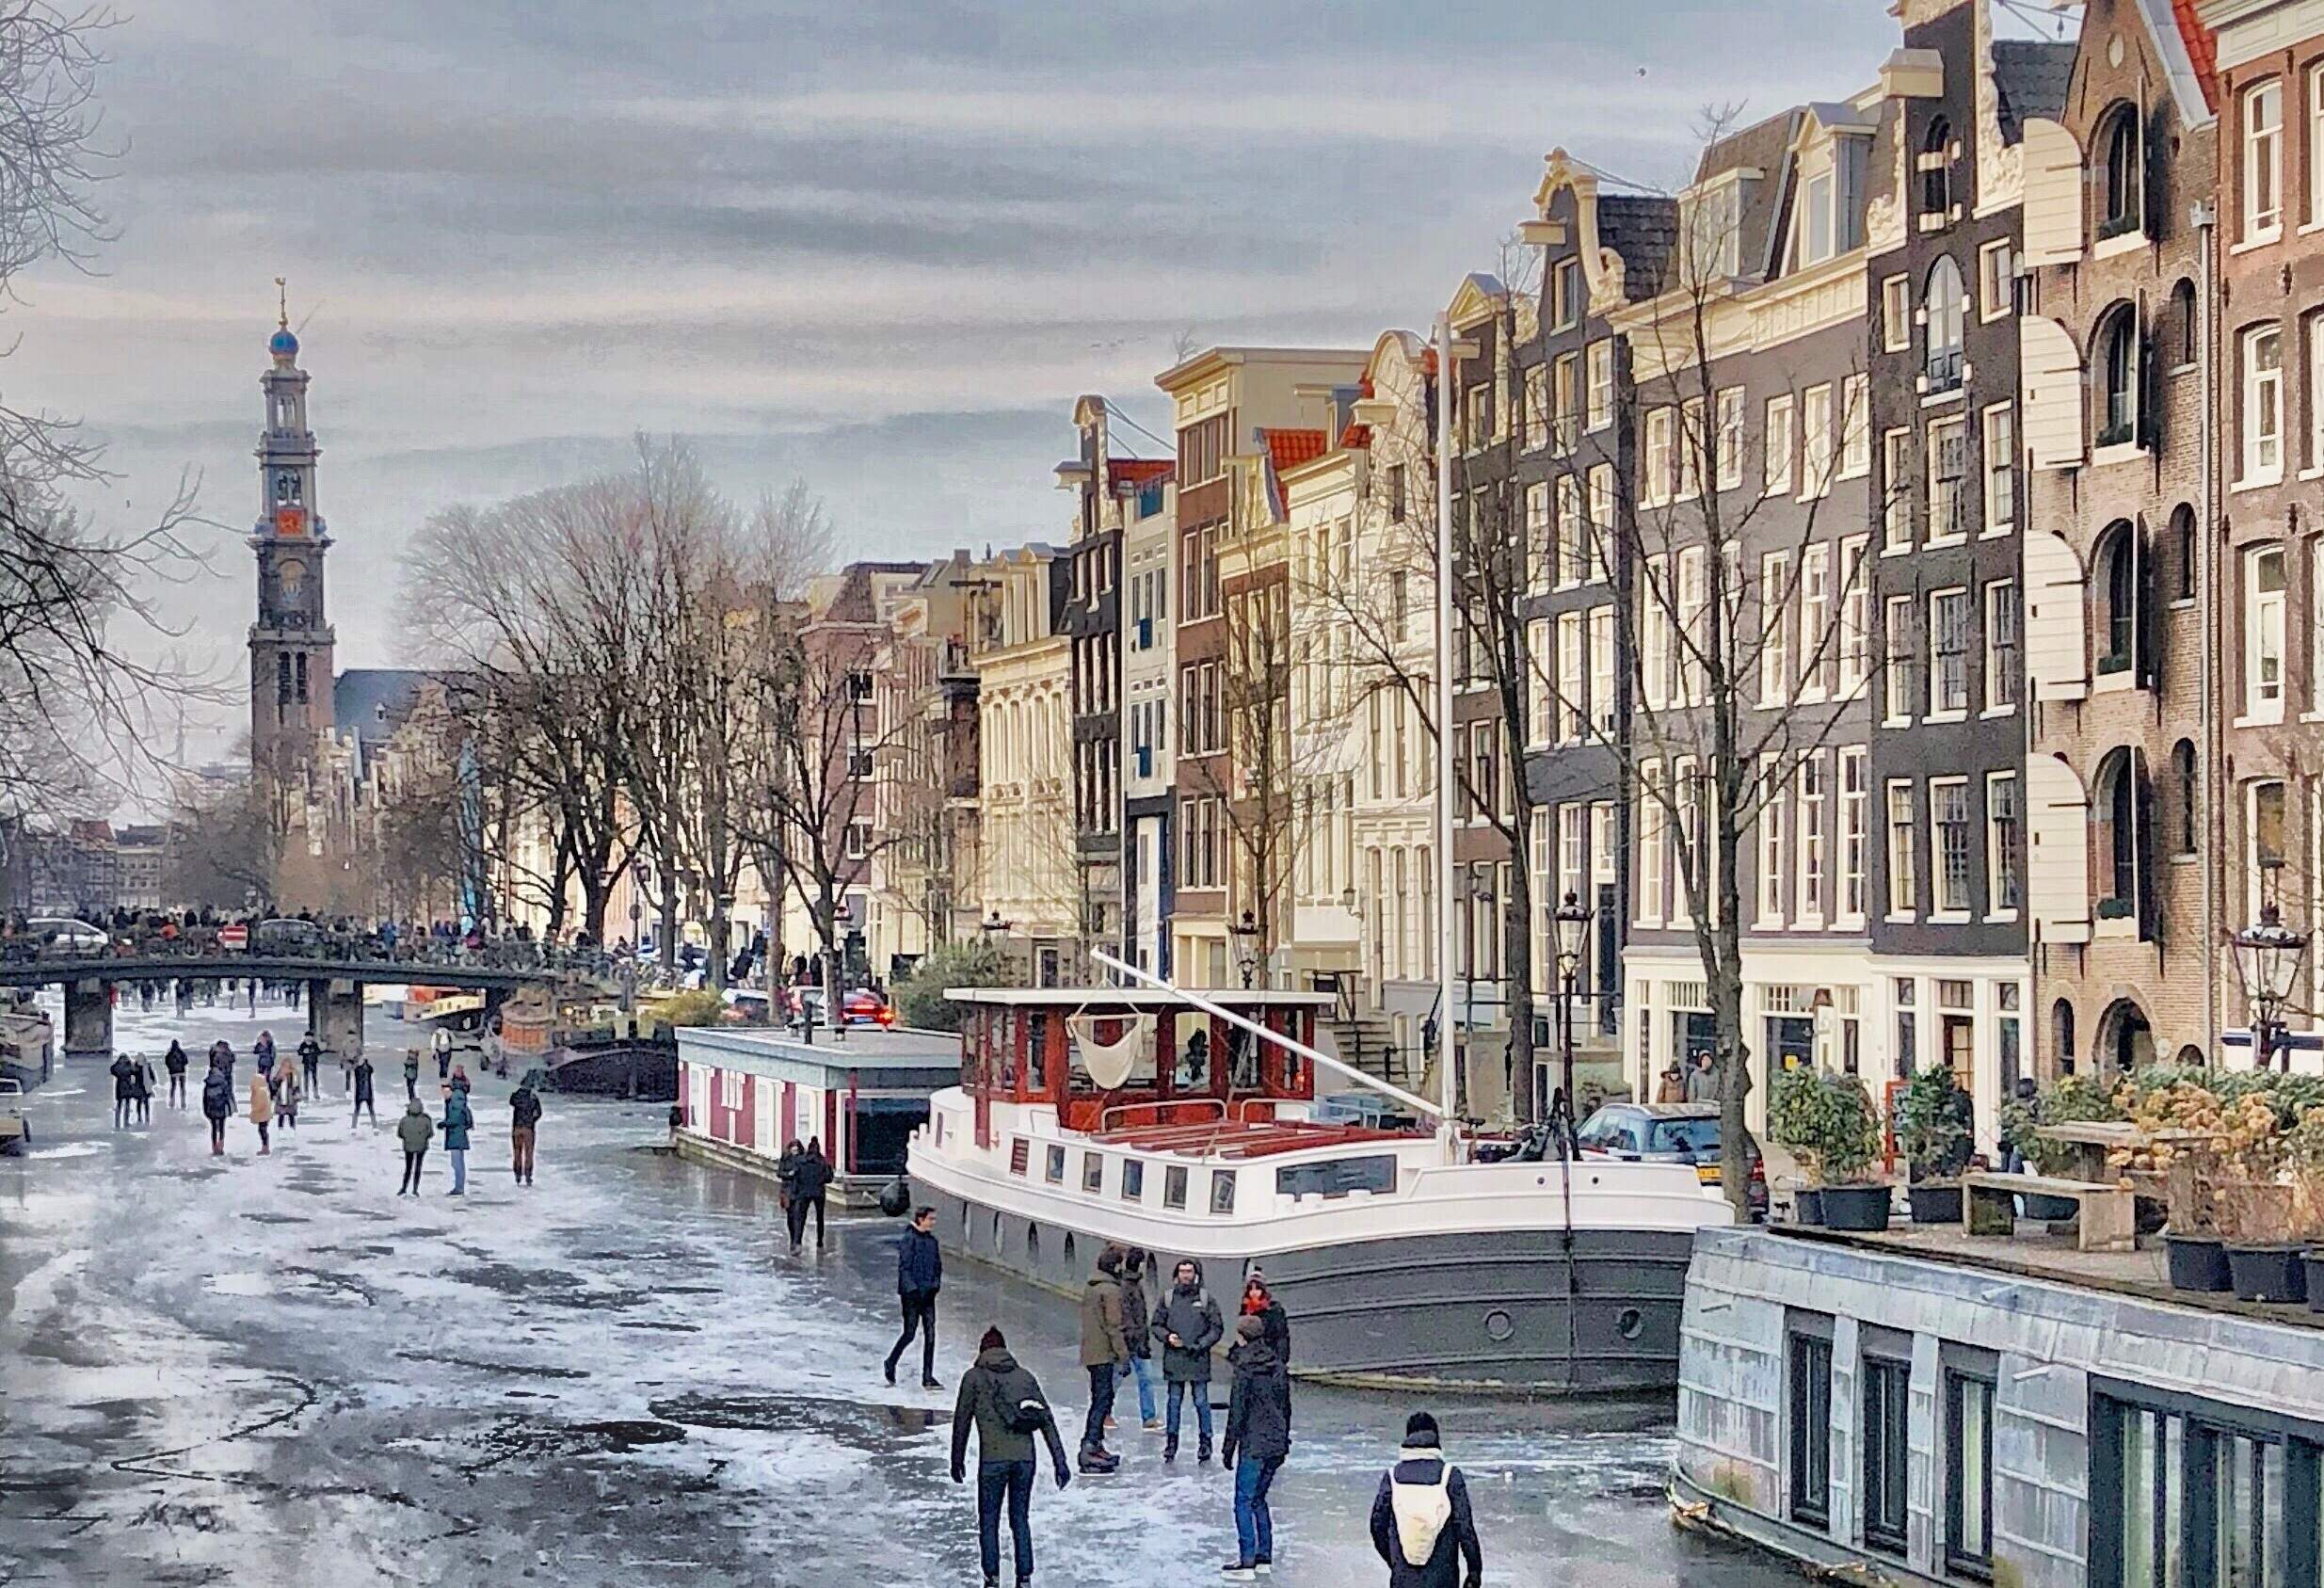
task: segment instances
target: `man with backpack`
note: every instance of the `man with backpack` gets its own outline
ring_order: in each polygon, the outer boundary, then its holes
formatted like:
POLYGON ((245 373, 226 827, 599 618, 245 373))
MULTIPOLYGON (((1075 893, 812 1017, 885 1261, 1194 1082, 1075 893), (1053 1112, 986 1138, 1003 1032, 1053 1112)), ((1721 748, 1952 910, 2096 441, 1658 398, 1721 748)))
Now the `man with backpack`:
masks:
POLYGON ((1037 1468, 1034 1437, 1037 1433, 1047 1443, 1058 1486, 1062 1489, 1071 1482, 1062 1440, 1037 1380, 1009 1354, 1002 1332, 996 1325, 984 1332, 974 1364, 961 1380, 953 1422, 951 1470, 954 1484, 964 1483, 966 1448, 971 1423, 979 1438, 978 1530, 985 1588, 1000 1588, 999 1521, 1005 1499, 1012 1536, 1017 1585, 1027 1588, 1034 1567, 1028 1507, 1037 1468))
POLYGON ((1416 1411, 1408 1420, 1398 1462, 1384 1475, 1370 1513, 1370 1532, 1377 1552, 1389 1568, 1388 1588, 1477 1588, 1483 1580, 1482 1553, 1463 1474, 1442 1456, 1439 1428, 1432 1414, 1416 1411))

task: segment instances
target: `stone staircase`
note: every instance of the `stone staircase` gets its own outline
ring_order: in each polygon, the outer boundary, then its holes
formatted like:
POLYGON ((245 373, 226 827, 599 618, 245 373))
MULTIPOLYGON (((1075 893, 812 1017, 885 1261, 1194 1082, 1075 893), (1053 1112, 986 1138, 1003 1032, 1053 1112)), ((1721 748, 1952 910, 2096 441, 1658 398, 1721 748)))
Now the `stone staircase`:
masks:
MULTIPOLYGON (((1408 1089, 1418 1083, 1422 1062, 1418 1052, 1391 1053, 1394 1043, 1393 1025, 1386 1014, 1359 1011, 1345 1019, 1334 1014, 1319 1023, 1328 1044, 1327 1051, 1367 1073, 1408 1089)), ((1319 1078, 1319 1090, 1337 1089, 1327 1078, 1319 1078)))

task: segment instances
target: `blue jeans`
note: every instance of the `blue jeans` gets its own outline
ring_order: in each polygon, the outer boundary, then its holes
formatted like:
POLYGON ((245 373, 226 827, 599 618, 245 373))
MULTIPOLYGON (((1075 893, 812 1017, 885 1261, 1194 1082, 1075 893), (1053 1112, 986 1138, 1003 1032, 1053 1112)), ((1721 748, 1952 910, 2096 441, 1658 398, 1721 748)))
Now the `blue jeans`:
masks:
POLYGON ((1283 1457, 1260 1458, 1245 1454, 1239 1457, 1235 1476, 1234 1511, 1239 1548, 1238 1563, 1246 1565, 1273 1560, 1272 1517, 1267 1497, 1283 1457))
POLYGON ((984 1574, 987 1582, 1000 1580, 999 1526, 1004 1496, 1012 1536, 1016 1577, 1020 1583, 1030 1580, 1034 1566, 1029 1518, 1029 1503, 1035 1474, 1035 1461, 1028 1460, 981 1460, 977 1476, 979 1542, 984 1574))
POLYGON ((454 1180, 452 1195, 463 1194, 465 1186, 465 1161, 467 1154, 465 1148, 448 1149, 454 1180))
POLYGON ((1150 1356, 1133 1355, 1129 1362, 1118 1367, 1116 1372, 1117 1381, 1134 1376, 1136 1380, 1141 1421, 1149 1424, 1157 1419, 1155 1397, 1155 1374, 1150 1356))
POLYGON ((1167 1383, 1166 1439, 1173 1443, 1178 1438, 1181 1425, 1181 1398, 1183 1392, 1191 1391, 1197 1420, 1201 1443, 1207 1448, 1212 1441, 1212 1411, 1210 1400, 1209 1381, 1190 1382, 1174 1380, 1167 1383))

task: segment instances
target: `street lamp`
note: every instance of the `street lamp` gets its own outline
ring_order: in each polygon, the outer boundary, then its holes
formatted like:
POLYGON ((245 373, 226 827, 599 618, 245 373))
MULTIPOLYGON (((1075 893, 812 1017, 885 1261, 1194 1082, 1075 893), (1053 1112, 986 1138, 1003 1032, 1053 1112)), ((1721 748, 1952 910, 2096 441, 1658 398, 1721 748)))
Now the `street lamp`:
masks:
POLYGON ((1256 942, 1258 933, 1252 910, 1244 909, 1238 922, 1228 929, 1237 940, 1236 956, 1243 989, 1252 988, 1258 963, 1256 942))
POLYGON ((2252 1035, 2255 1068, 2266 1070, 2281 1048, 2283 1070, 2290 1069, 2290 1038, 2282 1019, 2309 938, 2282 922, 2275 894, 2283 859, 2272 856, 2260 860, 2262 900, 2258 921, 2235 936, 2234 944, 2237 968, 2253 1008, 2252 1035))
POLYGON ((1561 987, 1561 1050, 1563 1079, 1560 1105, 1552 1109, 1553 1120, 1562 1115, 1568 1156, 1574 1154, 1574 1110, 1576 1096, 1574 1013, 1574 997, 1592 912, 1579 902, 1576 893, 1569 890, 1553 914, 1561 987))

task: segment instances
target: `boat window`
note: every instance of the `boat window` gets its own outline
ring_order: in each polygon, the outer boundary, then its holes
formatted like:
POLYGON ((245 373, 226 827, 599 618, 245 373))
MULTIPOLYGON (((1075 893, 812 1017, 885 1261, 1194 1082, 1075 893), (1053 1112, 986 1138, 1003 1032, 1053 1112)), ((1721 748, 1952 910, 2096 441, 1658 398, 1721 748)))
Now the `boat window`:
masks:
POLYGON ((1182 1210, 1186 1207, 1188 1185, 1188 1170, 1181 1166, 1166 1167, 1163 1202, 1165 1209, 1182 1210))
POLYGON ((1179 1092, 1208 1089, 1210 1083, 1210 1034, 1206 1023, 1199 1020, 1188 1020, 1180 1023, 1178 1031, 1173 1086, 1179 1092))
POLYGON ((1046 1062, 1046 1044, 1049 1029, 1047 1019, 1034 1019, 1028 1011, 1019 1015, 1023 1020, 1027 1051, 1027 1067, 1030 1089, 1035 1095, 1046 1095, 1048 1088, 1048 1073, 1046 1062))
POLYGON ((1101 1189, 1103 1163, 1103 1156, 1096 1152, 1086 1152, 1083 1157, 1082 1184, 1084 1191, 1094 1194, 1101 1189))
POLYGON ((1010 1173, 1023 1177, 1028 1171, 1030 1147, 1026 1139, 1020 1136, 1012 1139, 1010 1161, 1010 1173))
POLYGON ((1229 1170, 1213 1171, 1211 1178, 1210 1211, 1212 1214, 1232 1214, 1234 1208, 1237 1172, 1229 1170))
POLYGON ((1066 1172, 1066 1149, 1063 1146, 1051 1145, 1047 1149, 1045 1173, 1047 1180, 1052 1183, 1063 1183, 1066 1172))
POLYGON ((995 1019, 995 1039, 1000 1058, 1000 1083, 1002 1092, 1014 1095, 1017 1085, 1016 1044, 1017 1023, 1017 1010, 1004 1009, 999 1012, 995 1019))
POLYGON ((1142 1201, 1143 1190, 1144 1164, 1142 1161, 1132 1158, 1126 1158, 1123 1163, 1121 1178, 1121 1195, 1124 1200, 1142 1201))
POLYGON ((1326 1197, 1342 1196, 1356 1191, 1378 1193, 1393 1192, 1396 1184, 1396 1159, 1390 1154, 1299 1163, 1277 1168, 1276 1190, 1279 1195, 1320 1195, 1326 1197))

